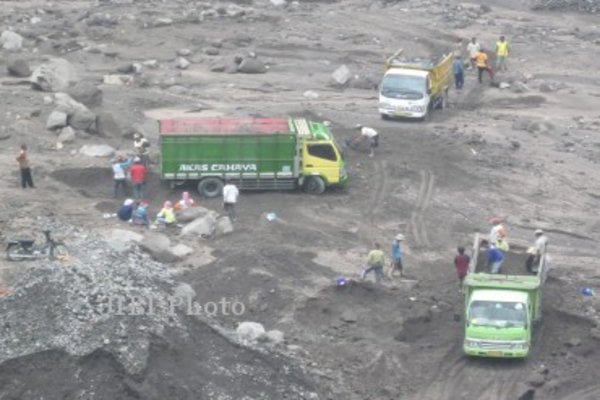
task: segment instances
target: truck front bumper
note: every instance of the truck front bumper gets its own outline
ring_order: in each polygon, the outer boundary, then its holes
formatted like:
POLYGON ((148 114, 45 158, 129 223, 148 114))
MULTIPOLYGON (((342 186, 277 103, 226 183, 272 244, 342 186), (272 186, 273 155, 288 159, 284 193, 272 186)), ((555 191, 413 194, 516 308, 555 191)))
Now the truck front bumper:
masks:
POLYGON ((463 350, 466 355, 479 357, 494 358, 524 358, 528 356, 529 350, 529 344, 525 342, 496 342, 492 343, 483 341, 479 341, 465 340, 463 346, 463 350))
POLYGON ((421 119, 426 116, 426 111, 415 111, 407 109, 387 107, 384 108, 380 107, 379 112, 383 117, 383 115, 387 116, 391 118, 408 118, 421 119))

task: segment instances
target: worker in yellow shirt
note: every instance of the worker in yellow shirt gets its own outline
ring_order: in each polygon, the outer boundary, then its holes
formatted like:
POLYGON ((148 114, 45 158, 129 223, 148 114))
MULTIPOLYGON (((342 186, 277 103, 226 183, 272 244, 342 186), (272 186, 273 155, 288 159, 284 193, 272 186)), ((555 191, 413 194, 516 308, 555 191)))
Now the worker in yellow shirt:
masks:
POLYGON ((375 243, 374 246, 375 248, 369 252, 367 259, 368 268, 364 269, 361 274, 361 278, 365 279, 366 275, 372 271, 375 273, 375 279, 377 284, 381 284, 381 280, 384 276, 383 272, 383 268, 385 263, 385 257, 383 252, 379 243, 375 243))
POLYGON ((488 63, 488 55, 482 47, 477 53, 475 57, 475 63, 477 67, 478 71, 478 82, 482 84, 483 71, 487 71, 491 79, 493 79, 493 73, 491 68, 488 63))
POLYGON ((506 63, 509 52, 509 44, 507 40, 506 42, 505 36, 500 36, 499 40, 496 44, 496 66, 497 70, 502 70, 507 71, 507 65, 506 63))

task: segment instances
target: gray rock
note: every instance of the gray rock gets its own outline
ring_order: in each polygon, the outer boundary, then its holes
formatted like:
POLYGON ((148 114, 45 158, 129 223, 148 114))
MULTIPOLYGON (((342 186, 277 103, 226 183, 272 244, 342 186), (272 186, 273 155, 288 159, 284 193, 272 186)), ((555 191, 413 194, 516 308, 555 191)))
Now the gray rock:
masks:
POLYGON ((77 130, 81 130, 90 133, 96 133, 96 115, 92 112, 88 110, 80 110, 72 114, 68 119, 68 124, 72 127, 77 130))
POLYGON ((119 21, 117 16, 106 13, 94 13, 89 16, 86 20, 86 24, 89 26, 94 26, 113 27, 118 25, 119 21))
POLYGON ((349 87, 359 89, 369 90, 373 90, 377 89, 379 82, 374 78, 370 76, 362 75, 357 75, 352 78, 348 83, 349 87))
POLYGON ((153 259, 160 262, 167 263, 176 262, 179 258, 170 251, 171 246, 170 239, 166 235, 158 233, 150 233, 145 235, 139 245, 141 248, 149 253, 153 259))
POLYGON ((186 58, 182 57, 178 57, 175 62, 176 67, 180 69, 187 69, 191 64, 186 58))
POLYGON ((542 92, 547 93, 556 91, 556 87, 555 86, 545 82, 544 82, 540 84, 538 89, 542 92))
POLYGON ((270 0, 271 4, 275 6, 283 6, 287 4, 287 0, 270 0))
POLYGON ((137 232, 132 231, 124 229, 113 229, 109 231, 108 237, 112 240, 129 243, 141 243, 144 237, 143 235, 137 232))
POLYGON ((332 82, 335 86, 345 86, 349 81, 352 77, 352 75, 349 69, 346 65, 339 66, 332 74, 331 76, 332 82))
POLYGON ((208 237, 213 235, 215 231, 218 213, 214 212, 210 212, 203 216, 196 219, 182 228, 181 235, 184 236, 191 236, 189 235, 204 237, 208 237))
POLYGON ((220 50, 217 48, 213 47, 209 47, 204 49, 204 52, 206 55, 215 56, 220 54, 220 50))
POLYGON ((78 80, 78 75, 74 66, 66 60, 58 58, 54 58, 36 68, 33 72, 30 79, 33 88, 38 90, 51 92, 64 91, 70 86, 70 84, 78 80))
POLYGON ((530 374, 530 375, 527 380, 528 384, 534 387, 540 387, 545 384, 546 380, 546 375, 542 372, 537 371, 530 374))
POLYGON ((303 93, 303 97, 310 99, 316 99, 320 97, 319 93, 315 92, 317 91, 309 90, 308 90, 303 93))
POLYGON ((594 339, 600 341, 600 327, 595 327, 590 329, 590 336, 594 339))
POLYGON ((341 314, 340 319, 344 322, 350 323, 354 323, 357 322, 358 317, 355 311, 348 309, 341 314))
POLYGON ((570 347, 577 347, 581 345, 581 339, 577 337, 571 337, 573 338, 569 338, 565 343, 565 346, 570 347))
POLYGON ((244 342, 255 342, 259 340, 266 334, 265 330, 262 324, 254 322, 245 321, 245 322, 240 323, 236 330, 239 339, 244 342))
POLYGON ((58 110, 66 113, 70 116, 78 112, 85 112, 89 111, 87 107, 83 104, 75 100, 65 93, 54 93, 54 102, 58 110))
POLYGON ((217 221, 215 228, 215 235, 217 236, 221 236, 226 235, 233 232, 234 228, 232 223, 229 217, 220 217, 217 221))
POLYGON ((528 86, 524 83, 519 81, 515 81, 511 86, 511 91, 514 93, 524 93, 529 91, 529 90, 528 86))
POLYGON ((506 89, 511 87, 510 83, 506 82, 500 82, 498 87, 501 89, 506 89))
POLYGON ((181 243, 179 243, 171 248, 170 250, 173 254, 179 258, 184 258, 192 254, 193 252, 193 248, 181 243))
POLYGON ((271 331, 266 332, 265 337, 266 340, 274 344, 282 344, 284 341, 284 337, 285 337, 283 332, 278 330, 269 330, 271 331))
POLYGON ((159 18, 153 22, 155 27, 160 27, 169 26, 173 24, 173 20, 170 18, 159 18))
POLYGON ((14 51, 19 50, 22 48, 23 41, 23 37, 17 33, 12 31, 3 31, 0 37, 0 43, 4 50, 14 51))
POLYGON ((83 104, 88 107, 96 107, 102 104, 103 97, 103 93, 101 89, 94 85, 88 82, 79 82, 67 89, 67 93, 75 100, 83 104))
POLYGON ((8 61, 7 65, 7 69, 8 73, 12 76, 19 77, 28 77, 31 75, 31 71, 29 65, 27 61, 23 59, 13 59, 8 61))
POLYGON ((122 130, 118 124, 115 120, 111 113, 106 112, 102 112, 97 115, 96 120, 96 130, 98 135, 106 137, 120 137, 122 134, 122 130))
POLYGON ((182 57, 186 57, 192 54, 192 52, 191 50, 186 48, 182 48, 182 49, 177 50, 177 55, 182 57))
POLYGON ((203 207, 192 207, 187 209, 182 210, 177 213, 177 220, 181 223, 185 223, 190 222, 206 215, 215 212, 210 210, 203 207))
POLYGON ((115 153, 115 149, 108 145, 104 144, 86 144, 80 148, 79 153, 86 156, 93 157, 112 157, 115 153))
POLYGON ((184 283, 180 283, 174 288, 173 292, 173 296, 180 299, 182 304, 186 304, 192 300, 196 297, 196 293, 194 289, 188 284, 184 283))
POLYGON ((51 112, 47 120, 46 125, 46 129, 52 130, 64 127, 67 125, 67 121, 68 115, 64 112, 56 110, 51 112))
POLYGON ((243 59, 237 68, 237 72, 243 73, 254 74, 267 73, 267 68, 264 63, 260 60, 256 58, 250 58, 248 57, 243 59))
POLYGON ((76 137, 75 131, 74 131, 72 127, 68 126, 63 127, 60 132, 58 136, 57 141, 60 143, 71 143, 75 141, 76 137))

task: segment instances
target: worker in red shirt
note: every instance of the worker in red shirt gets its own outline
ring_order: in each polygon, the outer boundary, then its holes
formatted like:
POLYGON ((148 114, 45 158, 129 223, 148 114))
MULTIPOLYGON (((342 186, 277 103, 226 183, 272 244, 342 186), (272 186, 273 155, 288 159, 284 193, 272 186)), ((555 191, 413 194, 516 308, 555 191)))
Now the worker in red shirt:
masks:
POLYGON ((465 247, 458 247, 458 253, 455 257, 454 262, 460 284, 460 289, 462 292, 463 281, 468 272, 468 269, 470 261, 470 257, 465 254, 465 247))
POLYGON ((136 200, 142 200, 144 197, 144 193, 146 176, 148 171, 146 166, 141 161, 140 157, 134 157, 134 165, 130 168, 130 172, 131 180, 133 187, 134 196, 136 200))

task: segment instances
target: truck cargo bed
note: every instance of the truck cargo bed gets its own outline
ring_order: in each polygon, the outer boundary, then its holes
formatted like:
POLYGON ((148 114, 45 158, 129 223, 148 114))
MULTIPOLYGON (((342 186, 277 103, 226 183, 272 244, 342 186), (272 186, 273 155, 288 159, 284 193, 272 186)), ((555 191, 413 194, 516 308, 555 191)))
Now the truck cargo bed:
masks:
MULTIPOLYGON (((501 268, 501 274, 506 275, 531 275, 526 269, 526 261, 528 256, 526 253, 526 248, 516 245, 512 245, 509 251, 504 253, 505 258, 501 268)), ((480 273, 486 273, 490 272, 487 268, 487 252, 482 249, 478 252, 475 269, 475 272, 480 273)))

